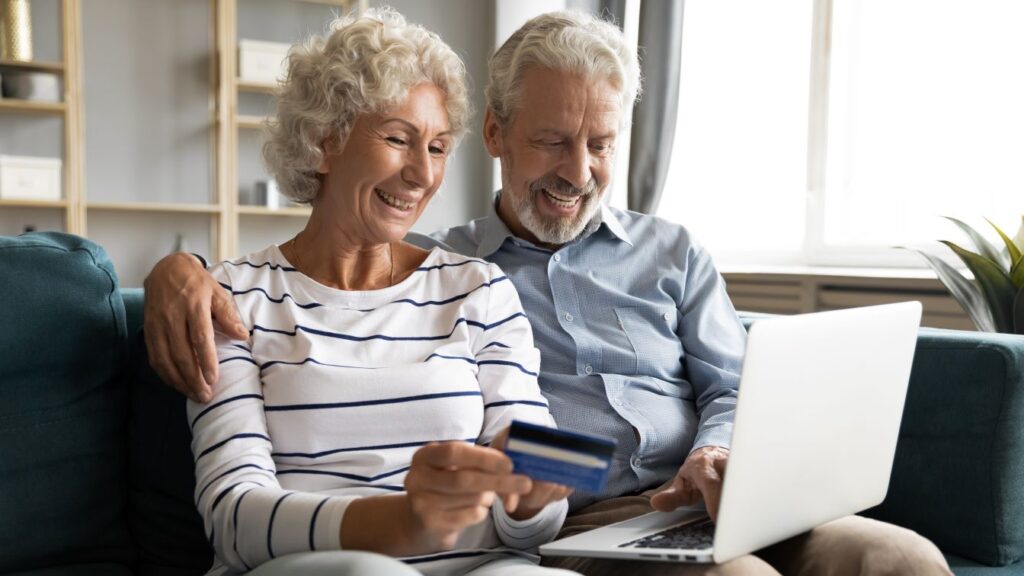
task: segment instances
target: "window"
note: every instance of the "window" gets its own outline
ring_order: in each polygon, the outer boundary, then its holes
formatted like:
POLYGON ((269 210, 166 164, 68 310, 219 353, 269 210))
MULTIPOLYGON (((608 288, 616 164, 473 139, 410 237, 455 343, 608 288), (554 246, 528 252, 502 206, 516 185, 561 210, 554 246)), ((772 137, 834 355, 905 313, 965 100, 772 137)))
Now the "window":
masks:
POLYGON ((807 0, 769 4, 758 0, 688 1, 684 21, 680 104, 673 158, 658 215, 687 225, 723 264, 921 265, 914 255, 891 249, 895 245, 929 246, 936 238, 959 239, 955 227, 938 217, 949 214, 976 224, 986 215, 1013 235, 1024 212, 1024 37, 1016 30, 1024 19, 1024 2, 1011 0, 807 0))

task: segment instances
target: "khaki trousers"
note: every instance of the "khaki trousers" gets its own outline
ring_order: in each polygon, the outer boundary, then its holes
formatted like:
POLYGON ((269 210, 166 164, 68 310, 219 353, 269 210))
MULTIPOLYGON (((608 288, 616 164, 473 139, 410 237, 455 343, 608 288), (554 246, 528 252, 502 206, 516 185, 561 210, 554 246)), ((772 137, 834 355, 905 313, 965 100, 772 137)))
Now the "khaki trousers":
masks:
MULTIPOLYGON (((857 516, 848 516, 823 525, 803 534, 723 564, 709 565, 567 557, 543 557, 542 565, 573 570, 587 576, 637 575, 642 576, 757 576, 763 575, 808 576, 884 576, 951 575, 947 562, 933 543, 910 530, 882 522, 857 516)), ((651 512, 650 497, 654 490, 640 495, 615 498, 593 504, 568 517, 558 537, 566 537, 651 512)))

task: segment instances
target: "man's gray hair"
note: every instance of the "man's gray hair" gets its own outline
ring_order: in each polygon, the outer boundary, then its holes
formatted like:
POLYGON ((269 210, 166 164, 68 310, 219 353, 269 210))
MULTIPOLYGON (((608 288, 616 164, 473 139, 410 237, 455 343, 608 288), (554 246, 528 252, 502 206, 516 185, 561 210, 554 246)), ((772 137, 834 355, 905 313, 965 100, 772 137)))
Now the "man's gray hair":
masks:
MULTIPOLYGON (((515 32, 489 59, 489 81, 485 91, 487 104, 501 126, 507 126, 519 108, 521 76, 531 65, 578 74, 586 78, 608 80, 621 91, 623 110, 627 112, 640 92, 640 69, 635 49, 629 46, 622 31, 615 25, 580 11, 560 11, 540 15, 530 20, 515 32)), ((624 121, 628 121, 628 112, 624 116, 624 121)))
POLYGON ((382 8, 340 18, 331 23, 327 37, 315 36, 291 49, 288 62, 288 75, 279 92, 276 119, 268 124, 268 137, 263 149, 264 161, 278 182, 281 192, 296 201, 310 202, 319 194, 321 180, 316 170, 324 155, 325 142, 340 146, 346 142, 356 118, 361 114, 382 112, 406 99, 411 88, 420 83, 431 83, 442 91, 451 129, 457 140, 465 133, 471 112, 464 64, 454 51, 435 34, 421 26, 409 23, 395 10, 382 8))

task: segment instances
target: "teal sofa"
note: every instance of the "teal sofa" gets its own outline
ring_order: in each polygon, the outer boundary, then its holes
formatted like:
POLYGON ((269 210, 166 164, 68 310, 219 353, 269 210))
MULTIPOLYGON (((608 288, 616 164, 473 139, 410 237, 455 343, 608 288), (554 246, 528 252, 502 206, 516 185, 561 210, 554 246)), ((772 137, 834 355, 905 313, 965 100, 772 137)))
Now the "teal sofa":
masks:
MULTIPOLYGON (((212 561, 199 518, 192 506, 193 475, 183 398, 162 384, 149 368, 141 335, 142 291, 119 289, 115 271, 102 248, 84 239, 57 233, 34 233, 0 240, 0 574, 185 576, 203 574, 212 561)), ((922 329, 920 333, 889 493, 884 503, 865 514, 914 529, 940 545, 959 576, 1024 574, 1024 337, 922 329)))

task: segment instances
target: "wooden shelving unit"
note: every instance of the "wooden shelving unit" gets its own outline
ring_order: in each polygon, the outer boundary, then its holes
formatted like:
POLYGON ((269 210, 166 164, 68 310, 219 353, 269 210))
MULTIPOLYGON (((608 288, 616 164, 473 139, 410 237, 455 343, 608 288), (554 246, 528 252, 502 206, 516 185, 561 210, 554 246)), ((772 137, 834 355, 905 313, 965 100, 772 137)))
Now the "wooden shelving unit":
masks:
POLYGON ((237 209, 238 214, 247 215, 272 216, 283 216, 308 217, 311 213, 311 208, 298 206, 286 207, 274 209, 261 206, 245 205, 239 205, 237 209))
POLYGON ((0 110, 5 111, 19 112, 41 114, 50 114, 63 115, 67 109, 66 105, 62 102, 52 102, 34 101, 6 98, 0 99, 0 110))
POLYGON ((62 159, 63 195, 62 200, 26 200, 0 199, 0 206, 11 208, 39 208, 63 211, 64 229, 70 232, 84 235, 84 223, 81 210, 82 200, 81 196, 82 152, 84 145, 80 128, 82 124, 82 112, 79 56, 81 52, 80 35, 80 0, 61 0, 60 9, 61 26, 62 62, 27 61, 0 59, 0 69, 14 69, 55 74, 63 77, 62 102, 31 101, 18 99, 0 98, 0 112, 13 114, 54 115, 63 117, 64 155, 62 159))
POLYGON ((238 115, 236 118, 236 122, 237 128, 255 130, 262 129, 263 125, 267 118, 253 115, 238 115))
POLYGON ((90 202, 86 205, 89 210, 123 211, 146 212, 217 214, 220 206, 213 204, 164 203, 139 202, 90 202))
POLYGON ((15 68, 33 71, 39 71, 63 74, 65 67, 63 63, 59 62, 28 61, 4 59, 0 59, 0 68, 15 68))
MULTIPOLYGON (((260 130, 266 120, 265 116, 238 114, 238 94, 243 93, 273 95, 278 87, 275 83, 246 82, 238 77, 237 64, 238 39, 237 35, 238 11, 241 0, 209 0, 211 29, 210 101, 213 105, 210 121, 213 180, 213 194, 211 203, 135 202, 90 201, 86 197, 84 172, 85 144, 82 87, 82 0, 60 0, 62 58, 61 62, 0 60, 0 69, 10 68, 51 73, 61 76, 63 87, 62 102, 42 102, 0 98, 0 113, 60 116, 63 120, 63 199, 55 201, 0 200, 0 207, 62 210, 65 231, 88 237, 87 222, 90 214, 109 222, 109 213, 207 216, 210 222, 211 260, 217 260, 236 256, 239 248, 240 218, 307 218, 311 213, 311 208, 291 206, 277 209, 239 204, 238 157, 239 132, 260 130)), ((368 0, 289 0, 295 2, 334 6, 341 12, 367 9, 368 0)))
POLYGON ((69 204, 67 200, 31 200, 9 199, 0 199, 0 207, 21 208, 55 208, 66 209, 69 204))
POLYGON ((235 83, 236 87, 239 92, 244 92, 270 94, 274 94, 278 88, 277 84, 249 82, 237 79, 235 83))

